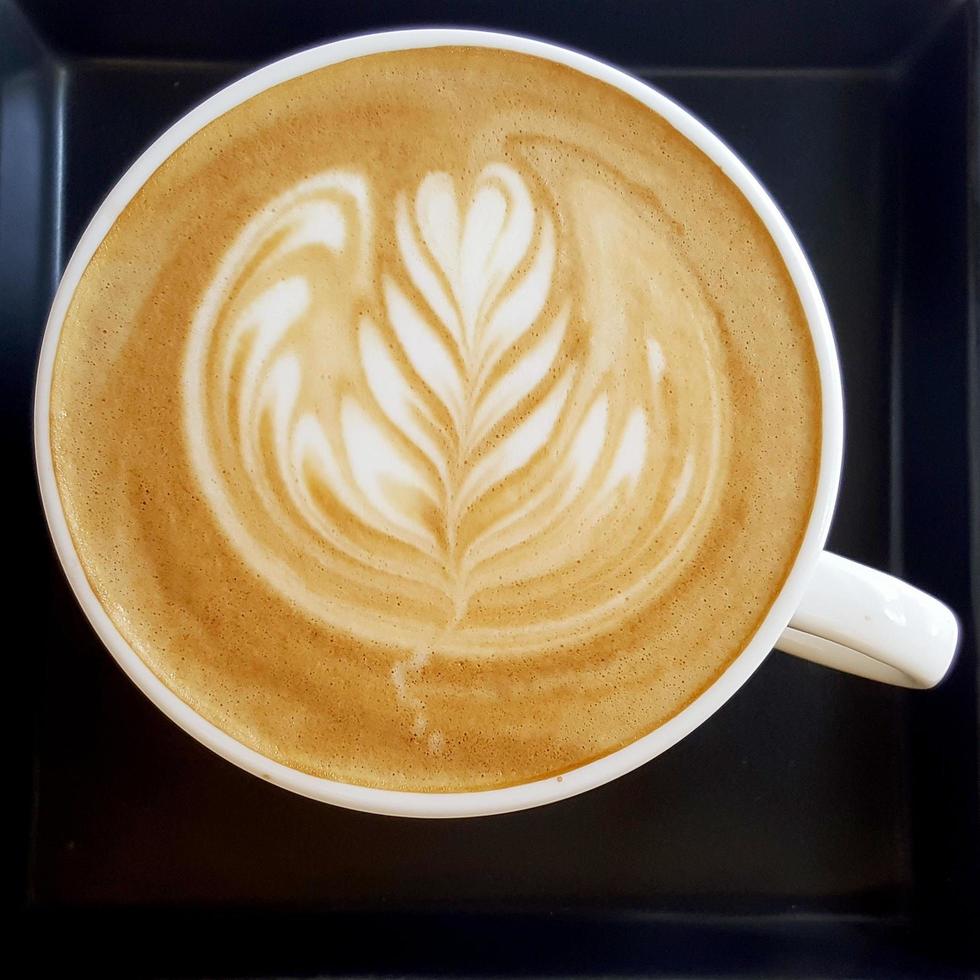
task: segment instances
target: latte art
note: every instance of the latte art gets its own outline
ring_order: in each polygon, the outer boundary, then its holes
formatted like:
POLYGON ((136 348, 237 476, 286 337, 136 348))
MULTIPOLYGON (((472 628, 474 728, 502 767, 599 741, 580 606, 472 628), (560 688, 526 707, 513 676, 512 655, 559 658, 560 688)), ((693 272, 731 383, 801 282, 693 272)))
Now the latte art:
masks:
POLYGON ((243 230, 216 273, 192 326, 184 374, 185 424, 194 471, 222 527, 240 554, 264 580, 311 615, 364 640, 486 657, 531 652, 610 628, 670 585, 713 514, 724 473, 728 423, 712 314, 692 277, 643 217, 613 208, 578 213, 561 229, 547 199, 510 166, 490 162, 469 187, 446 172, 431 173, 382 212, 368 180, 352 172, 326 171, 278 196, 243 230), (569 272, 592 266, 596 280, 579 293, 569 272), (378 247, 383 226, 390 226, 391 248, 378 247))
POLYGON ((821 392, 806 320, 777 248, 743 195, 709 159, 645 105, 595 79, 536 57, 491 49, 444 47, 358 57, 272 87, 216 119, 177 149, 133 197, 96 251, 71 300, 54 364, 50 427, 54 470, 67 523, 88 582, 119 632, 164 685, 219 729, 280 764, 347 783, 412 791, 473 791, 555 776, 625 745, 678 714, 743 650, 782 587, 808 522, 819 460, 821 392))

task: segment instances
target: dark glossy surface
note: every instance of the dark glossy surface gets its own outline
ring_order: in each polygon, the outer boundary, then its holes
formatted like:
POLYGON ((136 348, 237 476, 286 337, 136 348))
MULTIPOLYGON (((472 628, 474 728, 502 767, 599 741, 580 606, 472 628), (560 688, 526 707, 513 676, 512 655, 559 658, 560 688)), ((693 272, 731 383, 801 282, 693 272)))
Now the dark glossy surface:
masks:
POLYGON ((969 221, 976 233, 976 103, 976 3, 671 3, 509 6, 490 3, 354 6, 292 3, 9 3, 0 0, 0 268, 3 441, 24 605, 38 633, 10 647, 9 738, 20 801, 19 901, 35 957, 97 963, 122 973, 543 972, 965 976, 977 967, 977 659, 975 615, 980 454, 969 455, 969 417, 977 428, 977 303, 969 221), (472 821, 417 822, 352 813, 300 799, 244 774, 194 743, 147 702, 115 667, 76 607, 48 545, 32 478, 29 425, 34 359, 57 276, 94 207, 145 143, 196 101, 264 58, 354 30, 412 22, 466 22, 532 32, 579 46, 641 73, 713 126, 764 180, 798 232, 826 294, 840 346, 846 388, 848 439, 843 488, 830 543, 848 556, 899 572, 951 602, 966 627, 960 660, 944 686, 927 694, 890 689, 775 655, 722 711, 669 753, 606 788, 537 811, 472 821))

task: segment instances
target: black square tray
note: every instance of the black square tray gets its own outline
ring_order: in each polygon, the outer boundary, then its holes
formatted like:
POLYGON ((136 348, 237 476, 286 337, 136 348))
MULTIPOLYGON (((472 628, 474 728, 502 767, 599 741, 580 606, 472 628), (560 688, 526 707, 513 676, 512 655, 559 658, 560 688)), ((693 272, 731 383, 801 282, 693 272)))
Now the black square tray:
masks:
POLYGON ((13 836, 15 925, 36 972, 93 967, 102 975, 275 975, 320 973, 550 973, 788 976, 976 976, 979 969, 977 614, 980 573, 980 354, 978 350, 978 2, 683 0, 642 3, 337 3, 294 0, 0 1, 0 351, 7 553, 18 573, 7 616, 5 711, 18 833, 13 836), (964 622, 960 660, 941 688, 924 694, 888 688, 775 654, 717 716, 665 755, 603 789, 536 811, 468 821, 423 822, 353 813, 296 797, 245 774, 208 752, 166 720, 117 670, 78 610, 48 544, 34 482, 30 436, 30 390, 44 319, 60 270, 91 212, 137 151, 183 111, 234 76, 293 49, 356 31, 417 23, 470 24, 532 33, 585 49, 642 75, 698 113, 753 166, 788 214, 815 266, 835 323, 845 378, 848 435, 843 488, 830 545, 840 553, 898 572, 950 602, 964 622))

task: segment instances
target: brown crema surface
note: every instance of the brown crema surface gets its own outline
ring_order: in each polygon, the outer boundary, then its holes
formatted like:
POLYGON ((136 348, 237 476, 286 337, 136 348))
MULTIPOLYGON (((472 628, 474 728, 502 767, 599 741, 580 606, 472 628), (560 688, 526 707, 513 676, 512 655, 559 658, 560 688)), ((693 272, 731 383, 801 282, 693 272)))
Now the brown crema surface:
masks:
POLYGON ((779 253, 757 215, 715 164, 653 112, 601 81, 532 56, 475 48, 436 48, 358 58, 274 87, 215 120, 176 151, 135 196, 99 247, 72 299, 56 357, 50 417, 55 474, 71 534, 90 583, 118 630, 166 686, 219 728, 273 760, 316 775, 365 786, 424 791, 484 790, 558 774, 624 746, 668 720, 704 690, 746 645, 784 582, 811 514, 821 443, 819 375, 805 317, 779 253))

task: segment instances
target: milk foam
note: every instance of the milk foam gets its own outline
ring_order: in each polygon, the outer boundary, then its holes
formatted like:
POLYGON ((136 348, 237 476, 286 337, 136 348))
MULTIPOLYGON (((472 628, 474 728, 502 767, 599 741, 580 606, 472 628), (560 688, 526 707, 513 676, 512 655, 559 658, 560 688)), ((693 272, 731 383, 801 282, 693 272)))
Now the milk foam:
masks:
POLYGON ((781 258, 761 221, 724 173, 662 119, 621 91, 544 59, 489 49, 433 48, 352 59, 272 88, 209 124, 162 163, 120 215, 83 274, 65 319, 52 376, 51 451, 64 513, 87 579, 120 633, 161 681, 212 724, 276 762, 348 783, 424 792, 483 789, 555 775, 625 745, 675 715, 725 669, 757 629, 791 566, 812 505, 820 447, 820 387, 806 320, 781 258))
POLYGON ((388 216, 364 176, 329 170, 285 191, 246 225, 217 270, 192 323, 183 375, 186 445, 201 490, 240 557, 285 598, 334 628, 416 652, 495 656, 533 652, 614 627, 635 606, 667 589, 696 547, 717 507, 730 421, 718 351, 711 341, 715 321, 694 277, 673 257, 646 216, 627 213, 611 196, 583 209, 574 225, 560 229, 549 194, 533 192, 515 167, 490 161, 470 185, 446 172, 434 172, 400 194, 388 216), (589 266, 600 266, 604 292, 642 294, 642 302, 624 311, 604 356, 570 340, 570 323, 587 337, 610 328, 589 319, 571 286, 589 266), (361 604, 338 595, 336 581, 383 576, 385 600, 361 604), (474 621, 468 612, 485 591, 492 594, 497 623, 474 621), (396 249, 380 255, 371 230, 389 222, 395 227, 396 249), (348 273, 318 292, 317 273, 339 262, 348 273), (424 607, 404 612, 398 598, 417 593, 420 584, 428 590, 424 607), (313 572, 293 562, 295 553, 316 558, 313 572), (566 596, 572 579, 579 593, 573 606, 566 596), (527 584, 539 586, 532 603, 527 600, 527 584), (342 349, 356 355, 347 371, 342 349))

